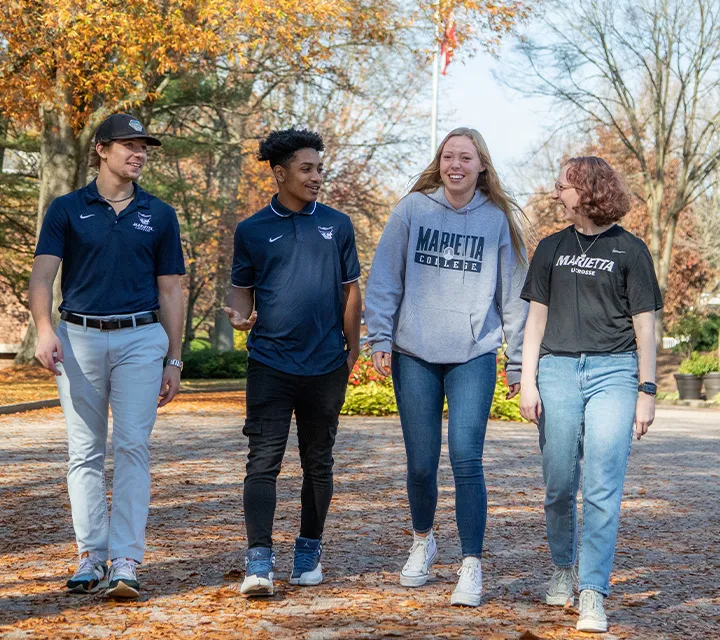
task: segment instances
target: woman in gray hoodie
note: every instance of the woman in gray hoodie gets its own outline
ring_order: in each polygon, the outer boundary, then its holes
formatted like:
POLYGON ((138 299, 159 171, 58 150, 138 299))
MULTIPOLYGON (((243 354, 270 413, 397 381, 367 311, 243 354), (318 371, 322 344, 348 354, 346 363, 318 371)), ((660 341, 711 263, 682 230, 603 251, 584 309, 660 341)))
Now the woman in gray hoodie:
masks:
POLYGON ((482 592, 481 556, 488 508, 482 461, 484 438, 496 382, 496 354, 506 336, 508 362, 506 370, 511 397, 519 392, 522 339, 528 304, 519 298, 527 268, 519 207, 503 190, 483 138, 475 129, 456 128, 444 139, 433 160, 391 214, 377 248, 367 286, 366 316, 374 366, 382 376, 392 373, 407 455, 407 487, 415 538, 400 578, 401 585, 415 587, 425 584, 438 549, 432 533, 437 500, 437 473, 441 446, 443 405, 447 397, 449 413, 448 440, 456 491, 456 517, 464 559, 450 604, 478 606, 482 592))

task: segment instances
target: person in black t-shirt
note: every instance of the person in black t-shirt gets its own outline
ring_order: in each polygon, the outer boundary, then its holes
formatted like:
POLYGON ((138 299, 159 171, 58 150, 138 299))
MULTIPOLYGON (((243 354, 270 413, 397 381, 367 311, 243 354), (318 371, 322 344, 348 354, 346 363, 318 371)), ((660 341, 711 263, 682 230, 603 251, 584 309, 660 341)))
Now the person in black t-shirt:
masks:
POLYGON ((655 311, 663 307, 650 253, 643 241, 616 224, 630 209, 630 197, 619 175, 603 160, 594 156, 570 159, 562 168, 552 196, 563 205, 569 227, 542 240, 535 251, 521 297, 531 303, 524 336, 521 389, 521 414, 539 426, 546 489, 545 508, 548 539, 555 568, 546 596, 546 604, 561 605, 574 601, 574 586, 579 573, 580 611, 577 630, 603 632, 608 628, 602 600, 609 594, 609 580, 615 549, 624 479, 634 423, 638 440, 648 431, 655 414, 655 311), (576 496, 580 481, 580 460, 583 456, 583 522, 578 573, 575 567, 578 553, 576 496))

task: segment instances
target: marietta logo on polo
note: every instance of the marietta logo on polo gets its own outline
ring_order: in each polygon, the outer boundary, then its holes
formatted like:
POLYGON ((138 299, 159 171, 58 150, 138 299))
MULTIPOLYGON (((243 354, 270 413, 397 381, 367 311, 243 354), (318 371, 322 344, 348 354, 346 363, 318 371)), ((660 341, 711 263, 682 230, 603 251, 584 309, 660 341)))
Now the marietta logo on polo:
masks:
POLYGON ((146 232, 152 232, 153 228, 150 224, 151 218, 151 214, 143 214, 138 211, 138 216, 139 222, 134 223, 133 227, 139 230, 146 232))
POLYGON ((324 239, 329 240, 333 239, 332 238, 334 226, 327 227, 324 227, 318 226, 318 230, 324 239))
POLYGON ((141 132, 143 131, 143 125, 136 119, 134 119, 129 121, 128 125, 133 129, 136 131, 141 132))

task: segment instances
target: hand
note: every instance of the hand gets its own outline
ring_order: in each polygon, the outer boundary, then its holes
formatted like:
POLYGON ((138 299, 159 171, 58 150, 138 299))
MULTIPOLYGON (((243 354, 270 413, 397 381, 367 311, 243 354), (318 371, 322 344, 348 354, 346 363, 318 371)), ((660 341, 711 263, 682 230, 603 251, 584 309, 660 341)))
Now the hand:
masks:
POLYGON ((250 331, 254 325, 257 319, 257 311, 253 311, 247 320, 237 311, 227 306, 223 308, 228 315, 231 326, 235 329, 241 331, 250 331))
POLYGON ((35 357, 40 363, 45 368, 52 372, 57 376, 63 375, 58 368, 56 363, 62 363, 64 360, 63 348, 60 340, 54 332, 43 335, 40 335, 36 346, 35 357))
POLYGON ((348 375, 352 373, 354 366, 359 357, 359 350, 353 350, 351 349, 348 355, 347 361, 348 375))
POLYGON ((653 423, 655 415, 655 397, 640 391, 636 404, 635 423, 635 433, 638 440, 647 433, 650 426, 653 423))
POLYGON ((380 375, 384 378, 391 374, 391 353, 378 351, 372 354, 372 360, 374 368, 377 372, 380 375))
POLYGON ((536 384, 522 386, 520 396, 520 411, 523 418, 533 423, 538 424, 542 411, 542 403, 536 384))
POLYGON ((179 391, 180 387, 181 371, 179 367, 172 365, 168 365, 164 367, 160 391, 160 397, 161 399, 158 404, 158 408, 162 407, 168 404, 172 401, 179 391))
POLYGON ((510 399, 516 396, 520 391, 521 386, 520 383, 514 383, 516 384, 509 385, 509 390, 506 395, 506 399, 510 399))

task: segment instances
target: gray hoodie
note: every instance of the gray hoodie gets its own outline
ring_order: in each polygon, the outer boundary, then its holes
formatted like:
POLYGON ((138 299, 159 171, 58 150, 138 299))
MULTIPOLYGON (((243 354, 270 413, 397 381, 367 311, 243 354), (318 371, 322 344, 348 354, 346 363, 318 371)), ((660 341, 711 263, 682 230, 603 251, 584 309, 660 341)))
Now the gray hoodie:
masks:
POLYGON ((507 374, 509 385, 520 381, 522 338, 529 305, 519 297, 528 269, 515 256, 506 215, 478 190, 469 204, 459 210, 452 208, 442 187, 432 194, 413 193, 402 199, 390 216, 376 251, 368 281, 365 300, 368 337, 373 352, 395 350, 434 363, 462 363, 498 349, 502 344, 504 331, 508 355, 507 374))

